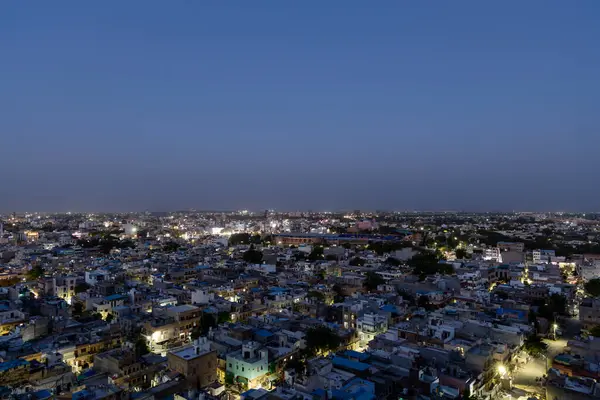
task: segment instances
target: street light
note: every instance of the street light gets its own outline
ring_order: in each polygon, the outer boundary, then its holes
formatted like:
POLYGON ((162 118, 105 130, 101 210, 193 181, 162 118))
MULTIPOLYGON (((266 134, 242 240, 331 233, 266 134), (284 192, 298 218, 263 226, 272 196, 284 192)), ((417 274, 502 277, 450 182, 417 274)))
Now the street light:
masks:
POLYGON ((498 371, 501 376, 504 376, 505 375, 507 371, 506 372, 506 367, 502 365, 499 365, 498 367, 498 371))

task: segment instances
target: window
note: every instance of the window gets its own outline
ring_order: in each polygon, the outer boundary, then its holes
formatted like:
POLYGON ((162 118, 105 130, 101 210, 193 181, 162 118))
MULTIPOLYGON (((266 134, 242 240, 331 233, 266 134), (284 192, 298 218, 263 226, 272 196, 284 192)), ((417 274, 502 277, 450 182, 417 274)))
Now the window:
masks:
POLYGON ((229 363, 229 368, 232 368, 232 363, 229 363))
POLYGON ((242 367, 242 372, 244 372, 244 367, 242 367))

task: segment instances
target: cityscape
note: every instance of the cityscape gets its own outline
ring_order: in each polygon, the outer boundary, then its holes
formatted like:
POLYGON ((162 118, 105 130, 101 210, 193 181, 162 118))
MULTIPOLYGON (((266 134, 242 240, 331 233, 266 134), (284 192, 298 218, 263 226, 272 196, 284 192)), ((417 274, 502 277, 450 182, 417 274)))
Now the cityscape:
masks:
POLYGON ((3 398, 144 399, 392 399, 428 399, 589 398, 597 395, 600 307, 600 214, 536 213, 379 212, 281 212, 273 211, 202 212, 190 210, 177 212, 107 213, 13 213, 1 216, 0 233, 0 379, 3 398))
POLYGON ((0 5, 0 400, 600 400, 600 77, 600 0, 457 1, 331 0, 323 1, 5 0, 0 5))

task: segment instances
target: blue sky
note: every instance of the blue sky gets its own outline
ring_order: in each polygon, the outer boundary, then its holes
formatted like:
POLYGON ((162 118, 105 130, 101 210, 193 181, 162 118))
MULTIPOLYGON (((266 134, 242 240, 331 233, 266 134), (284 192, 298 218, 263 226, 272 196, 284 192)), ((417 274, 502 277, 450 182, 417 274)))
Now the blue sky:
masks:
POLYGON ((0 8, 0 210, 91 211, 202 209, 353 209, 596 210, 600 193, 600 112, 600 3, 596 1, 423 2, 289 1, 172 2, 132 1, 1 2, 0 8))

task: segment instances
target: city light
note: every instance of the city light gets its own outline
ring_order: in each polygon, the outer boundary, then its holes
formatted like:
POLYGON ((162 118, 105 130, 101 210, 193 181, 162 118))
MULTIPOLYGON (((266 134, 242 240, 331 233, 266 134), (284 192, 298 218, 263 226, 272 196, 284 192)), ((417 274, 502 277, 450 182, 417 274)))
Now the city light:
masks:
POLYGON ((502 376, 506 375, 507 371, 505 366, 501 365, 498 366, 498 371, 501 376, 502 376))

